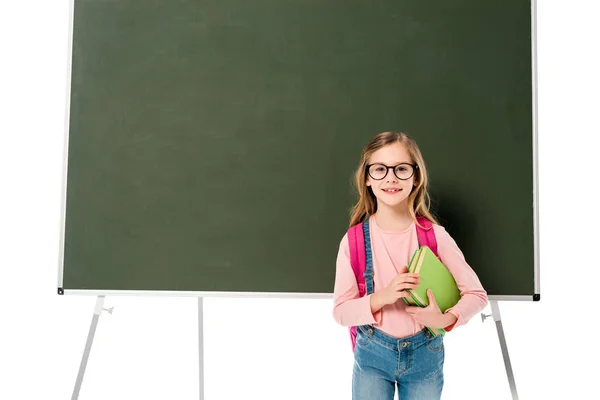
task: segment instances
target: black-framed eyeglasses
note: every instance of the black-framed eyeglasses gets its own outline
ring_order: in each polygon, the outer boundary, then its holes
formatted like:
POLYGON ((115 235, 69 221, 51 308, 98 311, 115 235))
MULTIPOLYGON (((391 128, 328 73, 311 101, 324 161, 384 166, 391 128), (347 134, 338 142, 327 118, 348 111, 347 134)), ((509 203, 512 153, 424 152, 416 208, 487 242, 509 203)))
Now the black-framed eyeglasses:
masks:
POLYGON ((367 165, 367 171, 370 177, 375 180, 382 180, 387 176, 389 169, 393 170, 396 177, 401 180, 405 180, 410 179, 413 175, 418 166, 417 164, 402 163, 392 166, 388 166, 384 164, 377 163, 367 165))

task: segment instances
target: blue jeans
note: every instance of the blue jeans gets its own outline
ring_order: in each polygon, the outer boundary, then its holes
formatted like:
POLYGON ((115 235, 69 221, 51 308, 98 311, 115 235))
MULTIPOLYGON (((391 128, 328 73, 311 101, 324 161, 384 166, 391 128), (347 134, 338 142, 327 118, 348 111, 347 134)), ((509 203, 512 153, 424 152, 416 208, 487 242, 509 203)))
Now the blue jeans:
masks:
POLYGON ((400 400, 440 400, 443 384, 443 374, 444 352, 443 337, 439 335, 434 338, 426 329, 414 335, 400 339, 391 336, 371 326, 367 325, 357 327, 357 337, 354 355, 355 359, 352 380, 352 400, 393 400, 397 384, 400 400))

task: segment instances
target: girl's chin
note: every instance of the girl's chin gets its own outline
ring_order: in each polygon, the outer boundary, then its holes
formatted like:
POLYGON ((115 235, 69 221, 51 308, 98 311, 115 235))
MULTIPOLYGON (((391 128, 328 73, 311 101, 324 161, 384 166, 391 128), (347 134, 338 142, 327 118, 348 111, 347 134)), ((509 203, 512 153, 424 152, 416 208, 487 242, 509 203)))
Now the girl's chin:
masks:
POLYGON ((407 198, 401 198, 403 199, 398 198, 397 200, 391 201, 389 200, 391 199, 378 199, 378 203, 379 205, 383 205, 390 208, 394 208, 405 207, 407 206, 407 201, 406 203, 407 198))

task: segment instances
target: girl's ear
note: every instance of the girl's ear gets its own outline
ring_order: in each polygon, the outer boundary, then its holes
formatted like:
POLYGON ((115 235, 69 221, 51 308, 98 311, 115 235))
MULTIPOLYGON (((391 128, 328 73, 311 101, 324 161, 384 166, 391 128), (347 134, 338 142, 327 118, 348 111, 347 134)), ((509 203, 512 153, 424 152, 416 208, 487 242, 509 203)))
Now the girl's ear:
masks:
POLYGON ((416 187, 419 185, 419 178, 420 177, 416 176, 417 175, 416 173, 414 177, 413 180, 413 186, 416 187))

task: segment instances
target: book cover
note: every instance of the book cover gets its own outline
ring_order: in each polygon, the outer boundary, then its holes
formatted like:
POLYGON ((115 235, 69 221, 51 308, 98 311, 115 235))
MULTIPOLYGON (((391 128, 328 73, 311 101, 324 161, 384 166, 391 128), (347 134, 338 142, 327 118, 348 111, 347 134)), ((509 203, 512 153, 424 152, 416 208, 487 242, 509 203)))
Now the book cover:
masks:
MULTIPOLYGON (((452 307, 460 300, 460 292, 453 276, 443 263, 434 254, 428 246, 421 246, 412 257, 408 267, 409 272, 420 273, 419 286, 415 289, 408 289, 406 290, 410 297, 403 300, 409 305, 416 305, 422 307, 429 305, 429 300, 427 294, 428 289, 432 290, 439 308, 443 312, 452 307)), ((439 333, 443 335, 446 332, 442 329, 435 329, 427 328, 434 334, 439 333)))

